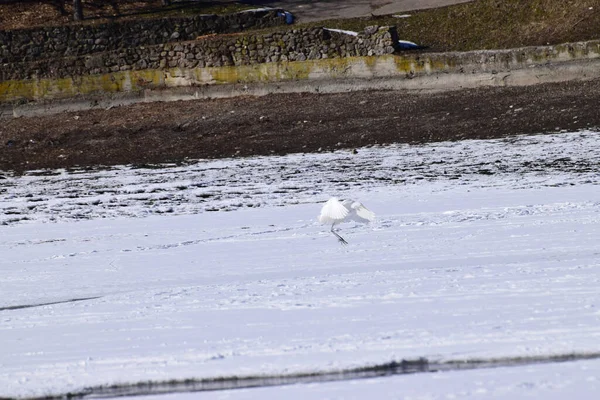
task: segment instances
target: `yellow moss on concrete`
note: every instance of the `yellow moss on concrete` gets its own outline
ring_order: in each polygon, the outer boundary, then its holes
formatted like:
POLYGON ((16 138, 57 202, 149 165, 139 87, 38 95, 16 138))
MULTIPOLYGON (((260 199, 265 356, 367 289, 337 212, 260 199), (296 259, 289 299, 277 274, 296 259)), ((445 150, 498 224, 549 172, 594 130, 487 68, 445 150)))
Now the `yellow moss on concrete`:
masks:
POLYGON ((123 71, 107 74, 83 76, 71 78, 16 80, 0 82, 0 102, 27 101, 45 99, 56 99, 95 94, 106 94, 139 91, 150 88, 208 85, 270 82, 327 78, 377 76, 377 69, 382 69, 393 60, 393 56, 373 57, 334 58, 296 62, 267 63, 254 65, 234 66, 187 69, 174 68, 166 70, 155 70, 123 71))
POLYGON ((299 62, 266 63, 262 64, 225 67, 212 67, 201 69, 196 69, 193 75, 197 82, 203 84, 224 84, 270 82, 294 80, 302 80, 327 76, 333 78, 344 75, 352 64, 362 62, 363 58, 336 58, 315 60, 299 62))
POLYGON ((400 73, 405 74, 416 73, 418 69, 418 67, 416 64, 414 59, 403 57, 398 57, 394 60, 395 62, 396 70, 400 73))
POLYGON ((105 74, 53 79, 40 79, 16 80, 0 82, 0 102, 18 102, 45 99, 61 99, 89 95, 109 96, 112 94, 170 87, 239 84, 347 78, 407 77, 452 72, 461 72, 465 69, 484 73, 493 69, 524 68, 534 63, 541 64, 548 62, 579 59, 600 58, 600 43, 590 42, 562 45, 546 48, 532 48, 493 52, 478 52, 435 54, 422 54, 402 56, 389 55, 383 56, 338 58, 250 65, 188 69, 175 68, 164 70, 131 70, 105 74))
POLYGON ((164 81, 164 72, 157 70, 144 70, 140 71, 126 71, 100 75, 81 76, 72 78, 46 79, 16 80, 0 82, 0 102, 10 102, 14 101, 67 98, 98 93, 105 94, 143 90, 148 87, 158 88, 164 81))

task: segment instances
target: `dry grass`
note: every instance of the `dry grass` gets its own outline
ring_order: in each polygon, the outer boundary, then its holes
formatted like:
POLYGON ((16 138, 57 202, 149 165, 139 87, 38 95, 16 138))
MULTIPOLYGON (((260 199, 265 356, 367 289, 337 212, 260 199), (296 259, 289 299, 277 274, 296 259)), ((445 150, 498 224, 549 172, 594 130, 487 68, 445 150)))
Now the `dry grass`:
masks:
POLYGON ((551 44, 600 38, 600 0, 477 0, 473 2, 448 7, 411 13, 411 17, 407 18, 386 17, 323 21, 309 24, 343 29, 360 30, 369 25, 396 25, 401 39, 414 41, 438 51, 508 48, 522 46, 551 44))
MULTIPOLYGON (((167 7, 163 7, 160 0, 83 0, 85 23, 96 23, 119 19, 151 18, 195 14, 223 14, 235 12, 250 8, 246 5, 234 2, 217 4, 210 1, 197 2, 193 1, 178 1, 167 7)), ((63 25, 72 23, 72 2, 68 1, 54 0, 37 1, 31 0, 0 0, 0 30, 6 30, 48 25, 63 25)))

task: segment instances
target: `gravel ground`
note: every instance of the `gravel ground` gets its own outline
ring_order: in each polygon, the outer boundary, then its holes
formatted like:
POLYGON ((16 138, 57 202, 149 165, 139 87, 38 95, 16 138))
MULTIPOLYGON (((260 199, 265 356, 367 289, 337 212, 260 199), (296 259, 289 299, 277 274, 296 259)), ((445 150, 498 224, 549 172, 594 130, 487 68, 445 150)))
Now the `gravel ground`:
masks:
POLYGON ((191 158, 215 158, 325 151, 391 143, 423 143, 449 140, 499 138, 513 135, 552 132, 600 127, 600 80, 506 88, 487 88, 439 93, 419 93, 399 91, 370 91, 336 94, 287 94, 227 99, 163 103, 138 104, 127 107, 6 120, 0 126, 0 170, 24 171, 33 169, 83 166, 179 162, 191 158))

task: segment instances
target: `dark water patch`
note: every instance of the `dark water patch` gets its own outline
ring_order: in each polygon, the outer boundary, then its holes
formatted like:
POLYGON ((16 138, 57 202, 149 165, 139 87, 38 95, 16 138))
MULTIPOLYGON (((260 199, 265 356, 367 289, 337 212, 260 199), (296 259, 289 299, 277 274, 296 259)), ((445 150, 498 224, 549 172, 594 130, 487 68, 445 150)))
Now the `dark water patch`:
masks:
POLYGON ((94 165, 92 166, 74 166, 70 168, 67 168, 66 171, 67 172, 71 175, 85 174, 90 172, 94 172, 111 171, 119 169, 113 166, 98 165, 94 165))
POLYGON ((27 176, 35 176, 39 177, 46 176, 58 176, 62 174, 62 171, 60 170, 42 169, 44 170, 35 170, 29 171, 27 172, 27 176))
POLYGON ((543 356, 533 356, 479 359, 451 360, 439 362, 421 358, 410 360, 395 361, 383 364, 343 370, 321 371, 310 373, 301 373, 276 375, 236 376, 202 379, 193 379, 162 381, 148 381, 128 384, 106 385, 85 388, 78 392, 71 392, 34 398, 29 400, 49 400, 71 398, 110 398, 128 396, 151 395, 241 389, 315 383, 321 383, 362 379, 388 377, 398 375, 422 373, 443 372, 510 367, 600 359, 600 351, 591 353, 574 353, 543 356))
POLYGON ((162 169, 176 167, 176 165, 170 164, 162 164, 158 163, 154 164, 147 163, 143 164, 134 164, 131 166, 132 170, 147 170, 162 169))
POLYGON ((600 163, 595 161, 581 160, 573 160, 568 157, 551 160, 545 160, 525 161, 521 162, 522 170, 529 172, 540 172, 547 173, 551 171, 555 171, 566 172, 576 174, 593 173, 600 170, 600 163))
POLYGON ((59 301, 43 303, 30 304, 22 305, 9 306, 5 307, 0 307, 0 311, 15 310, 30 308, 40 307, 44 306, 76 302, 97 299, 102 296, 97 296, 95 297, 77 298, 59 301))

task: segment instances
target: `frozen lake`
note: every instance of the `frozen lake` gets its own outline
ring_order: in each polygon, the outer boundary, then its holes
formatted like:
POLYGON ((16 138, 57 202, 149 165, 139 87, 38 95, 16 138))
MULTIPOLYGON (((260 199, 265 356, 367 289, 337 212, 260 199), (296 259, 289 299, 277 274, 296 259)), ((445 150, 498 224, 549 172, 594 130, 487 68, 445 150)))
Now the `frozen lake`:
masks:
MULTIPOLYGON (((65 171, 35 171, 22 177, 0 172, 0 347, 0 396, 40 396, 80 392, 86 388, 141 382, 336 371, 423 357, 433 362, 520 357, 593 356, 600 352, 600 168, 599 133, 586 131, 488 141, 448 142, 417 146, 373 147, 347 152, 195 162, 176 166, 65 171), (344 224, 340 229, 350 246, 342 247, 316 219, 321 203, 332 195, 360 200, 378 215, 371 226, 344 224)), ((532 365, 206 393, 206 398, 363 398, 400 392, 407 398, 460 398, 480 395, 486 398, 564 398, 567 393, 593 399, 600 388, 600 359, 532 365)), ((162 398, 194 396, 179 393, 162 398)))

